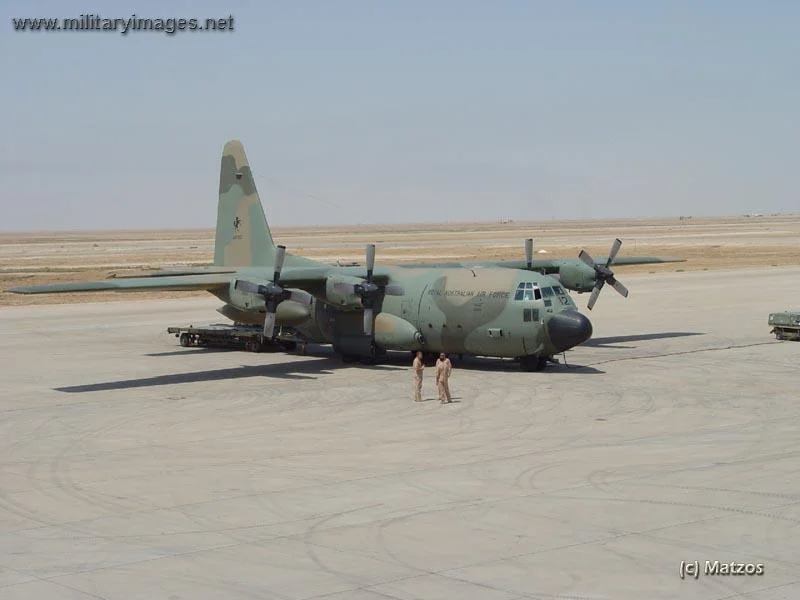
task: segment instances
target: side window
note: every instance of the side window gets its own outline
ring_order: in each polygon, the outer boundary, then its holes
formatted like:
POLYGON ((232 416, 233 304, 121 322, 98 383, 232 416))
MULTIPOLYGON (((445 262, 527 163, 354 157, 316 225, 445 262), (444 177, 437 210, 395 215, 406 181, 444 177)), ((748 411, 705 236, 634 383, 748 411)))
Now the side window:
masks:
POLYGON ((539 322, 539 309, 524 308, 523 311, 523 322, 539 322))
POLYGON ((542 298, 542 294, 540 289, 539 288, 535 288, 534 290, 535 294, 535 299, 537 300, 541 300, 542 298))
POLYGON ((550 287, 544 287, 543 289, 542 287, 542 292, 545 298, 554 296, 553 289, 550 287))

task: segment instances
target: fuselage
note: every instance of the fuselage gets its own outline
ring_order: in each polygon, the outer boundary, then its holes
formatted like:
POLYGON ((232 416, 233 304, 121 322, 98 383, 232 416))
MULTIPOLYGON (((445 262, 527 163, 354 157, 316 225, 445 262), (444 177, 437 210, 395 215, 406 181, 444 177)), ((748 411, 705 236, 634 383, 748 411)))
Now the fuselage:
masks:
MULTIPOLYGON (((498 357, 551 356, 583 342, 591 336, 591 325, 588 319, 579 313, 572 299, 555 278, 534 272, 500 268, 406 269, 390 268, 391 282, 403 286, 403 296, 383 296, 378 306, 375 329, 376 341, 384 350, 407 350, 422 349, 427 351, 498 357)), ((343 309, 326 302, 324 295, 317 293, 312 307, 300 307, 289 301, 282 302, 277 311, 277 323, 290 325, 313 343, 336 344, 341 338, 361 329, 360 320, 363 313, 356 308, 343 309)), ((248 300, 239 297, 224 299, 235 304, 219 311, 236 321, 263 323, 263 309, 255 297, 248 300), (249 305, 242 312, 243 303, 249 305)))

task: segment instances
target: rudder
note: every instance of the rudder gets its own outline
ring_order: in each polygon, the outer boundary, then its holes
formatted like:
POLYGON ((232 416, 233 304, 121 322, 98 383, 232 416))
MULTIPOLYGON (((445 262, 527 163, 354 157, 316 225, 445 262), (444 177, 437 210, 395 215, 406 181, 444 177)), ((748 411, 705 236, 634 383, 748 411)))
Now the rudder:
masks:
POLYGON ((236 139, 225 144, 221 158, 218 210, 215 238, 214 266, 266 266, 274 264, 276 249, 242 143, 236 139))

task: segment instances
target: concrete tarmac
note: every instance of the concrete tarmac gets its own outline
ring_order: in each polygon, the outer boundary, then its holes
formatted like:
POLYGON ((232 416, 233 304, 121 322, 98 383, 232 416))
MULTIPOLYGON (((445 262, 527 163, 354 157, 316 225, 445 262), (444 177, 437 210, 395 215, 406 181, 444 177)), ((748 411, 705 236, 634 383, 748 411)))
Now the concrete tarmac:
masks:
MULTIPOLYGON (((451 385, 456 402, 442 406, 436 401, 431 369, 426 370, 424 392, 431 401, 414 404, 407 358, 375 367, 343 365, 324 348, 305 356, 181 348, 166 326, 220 322, 216 299, 125 302, 4 308, 0 312, 0 354, 4 384, 0 395, 0 599, 325 599, 329 600, 418 599, 614 599, 795 599, 800 597, 800 405, 799 342, 779 342, 769 334, 768 313, 800 306, 800 267, 619 277, 632 291, 627 300, 606 288, 592 312, 594 338, 543 373, 522 373, 514 363, 487 359, 456 363, 451 385), (706 561, 764 566, 761 575, 705 573, 706 561), (686 579, 680 576, 682 560, 690 565, 686 579)), ((588 293, 575 298, 584 308, 588 293)))

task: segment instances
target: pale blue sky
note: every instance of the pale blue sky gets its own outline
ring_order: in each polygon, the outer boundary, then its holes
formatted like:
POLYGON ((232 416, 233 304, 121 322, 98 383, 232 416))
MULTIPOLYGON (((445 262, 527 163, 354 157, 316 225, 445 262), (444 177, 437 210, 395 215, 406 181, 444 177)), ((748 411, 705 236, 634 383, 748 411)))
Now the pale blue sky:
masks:
POLYGON ((800 3, 791 0, 627 2, 564 1, 386 1, 118 2, 101 14, 106 17, 220 17, 234 14, 233 33, 44 33, 14 33, 10 17, 78 17, 88 5, 73 1, 6 2, 0 36, 3 134, 0 140, 0 230, 100 228, 212 227, 215 219, 219 156, 226 139, 244 141, 271 225, 424 221, 705 215, 800 211, 800 3))

